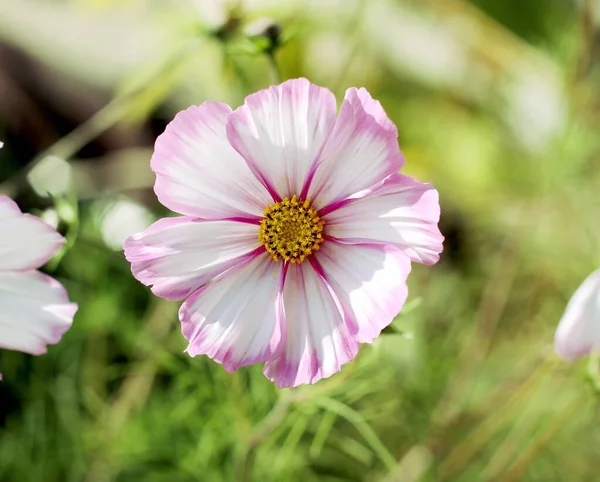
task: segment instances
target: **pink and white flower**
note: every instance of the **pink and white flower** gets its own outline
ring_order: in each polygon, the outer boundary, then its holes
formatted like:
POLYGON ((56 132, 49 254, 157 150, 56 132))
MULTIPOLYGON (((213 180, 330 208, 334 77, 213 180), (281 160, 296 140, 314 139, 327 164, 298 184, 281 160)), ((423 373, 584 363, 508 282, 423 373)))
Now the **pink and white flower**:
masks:
POLYGON ((600 269, 589 276, 575 292, 570 300, 560 321, 555 336, 555 351, 563 358, 570 361, 600 350, 600 269))
POLYGON ((161 203, 182 216, 161 219, 145 231, 126 240, 124 248, 134 276, 161 297, 184 301, 179 313, 190 356, 205 354, 223 365, 228 372, 253 363, 264 363, 264 374, 283 388, 328 378, 356 356, 360 343, 372 343, 400 311, 407 296, 406 280, 413 261, 431 265, 438 261, 443 239, 437 225, 440 212, 436 189, 398 172, 405 162, 397 142, 397 131, 379 103, 364 89, 348 88, 338 116, 334 94, 301 78, 250 95, 236 111, 224 104, 209 101, 179 113, 156 142, 151 166, 156 175, 155 191, 161 203))
POLYGON ((77 305, 69 302, 66 291, 58 281, 36 270, 50 259, 65 241, 53 228, 38 218, 29 214, 23 214, 15 203, 6 196, 0 196, 0 299, 0 348, 20 351, 34 355, 45 354, 47 345, 57 343, 72 324, 77 305))

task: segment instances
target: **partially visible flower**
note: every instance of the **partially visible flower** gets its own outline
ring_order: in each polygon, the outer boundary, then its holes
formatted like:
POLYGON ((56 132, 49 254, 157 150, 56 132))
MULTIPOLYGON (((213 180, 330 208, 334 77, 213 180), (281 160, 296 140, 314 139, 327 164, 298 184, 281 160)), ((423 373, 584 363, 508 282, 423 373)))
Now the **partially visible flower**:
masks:
POLYGON ((600 269, 589 276, 575 292, 568 304, 555 334, 555 349, 558 355, 569 361, 589 354, 596 351, 600 352, 600 269))
POLYGON ((183 334, 189 343, 186 351, 192 356, 206 354, 230 371, 255 363, 265 363, 264 374, 281 388, 314 382, 338 372, 343 364, 355 358, 360 343, 372 343, 400 311, 407 296, 406 280, 413 261, 430 265, 438 261, 443 239, 437 225, 440 212, 436 189, 398 172, 405 162, 397 141, 397 130, 377 101, 364 89, 348 89, 338 115, 334 94, 301 78, 250 95, 235 112, 225 104, 210 102, 180 112, 156 142, 151 165, 157 176, 155 191, 162 204, 183 216, 161 219, 146 230, 125 240, 125 257, 131 262, 133 275, 164 299, 186 300, 179 311, 183 334))
POLYGON ((140 204, 126 198, 120 198, 115 200, 105 207, 100 217, 100 226, 102 237, 106 245, 113 249, 120 251, 126 238, 135 233, 143 229, 157 219, 148 209, 140 204))
POLYGON ((23 214, 15 203, 6 196, 0 196, 0 348, 20 351, 35 355, 45 354, 47 345, 57 343, 71 325, 78 306, 68 301, 67 293, 61 284, 49 276, 36 270, 47 262, 65 241, 53 228, 35 216, 23 214))
POLYGON ((276 49, 280 47, 282 42, 281 35, 281 26, 273 20, 265 17, 262 17, 246 26, 245 31, 246 35, 255 42, 256 46, 266 53, 272 54, 276 49))

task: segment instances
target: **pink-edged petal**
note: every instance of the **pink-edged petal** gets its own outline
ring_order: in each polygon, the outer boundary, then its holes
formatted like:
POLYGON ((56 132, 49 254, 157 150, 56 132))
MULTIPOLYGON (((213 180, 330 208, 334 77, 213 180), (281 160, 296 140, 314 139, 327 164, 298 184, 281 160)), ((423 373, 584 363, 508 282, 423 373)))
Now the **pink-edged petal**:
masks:
POLYGON ((61 247, 65 240, 55 229, 40 219, 30 214, 23 214, 15 203, 6 196, 0 196, 0 271, 27 270, 38 268, 47 262, 61 247))
POLYGON ((311 199, 318 209, 342 200, 363 195, 371 190, 388 176, 399 171, 404 163, 404 158, 398 146, 397 131, 393 123, 389 120, 378 102, 372 99, 364 89, 359 90, 352 88, 347 90, 336 124, 317 161, 314 172, 309 174, 312 178, 307 197, 311 199))
POLYGON ((0 195, 0 220, 3 220, 20 216, 22 213, 20 209, 16 203, 12 199, 5 195, 0 195))
POLYGON ((600 269, 589 276, 575 292, 570 300, 560 321, 555 336, 555 350, 563 359, 572 360, 587 355, 594 351, 600 351, 600 269))
POLYGON ((336 103, 334 95, 328 90, 317 86, 302 78, 290 80, 248 96, 243 106, 235 110, 228 118, 227 134, 232 145, 246 160, 253 172, 273 194, 276 199, 300 194, 307 175, 314 161, 335 123, 336 111, 336 103))
POLYGON ((266 254, 262 254, 231 270, 213 282, 199 289, 187 299, 180 309, 183 336, 190 342, 186 350, 191 356, 206 355, 223 365, 227 371, 234 371, 243 366, 264 362, 277 355, 283 334, 283 304, 282 300, 283 278, 283 263, 274 263, 266 254))
POLYGON ((349 102, 356 102, 356 98, 361 103, 362 107, 368 114, 372 116, 375 120, 383 129, 392 133, 397 137, 397 129, 393 122, 389 119, 380 102, 372 98, 368 91, 364 88, 361 88, 352 92, 356 97, 351 98, 348 94, 349 102))
POLYGON ((433 264, 437 262, 443 249, 443 237, 438 227, 440 212, 438 193, 430 183, 422 183, 412 178, 399 174, 395 174, 386 180, 380 188, 366 197, 348 203, 324 216, 327 235, 336 238, 341 242, 358 244, 367 243, 389 244, 399 247, 414 261, 425 264, 433 264))
POLYGON ((350 327, 359 343, 372 343, 385 327, 389 325, 400 311, 406 300, 408 293, 406 281, 411 269, 410 259, 398 248, 380 245, 344 245, 329 241, 323 244, 322 248, 314 255, 322 267, 327 279, 341 303, 347 317, 351 322, 350 327))
POLYGON ((310 384, 339 372, 343 364, 354 359, 358 351, 358 343, 350 333, 339 302, 334 296, 331 288, 310 263, 305 262, 299 265, 291 264, 287 272, 284 290, 284 305, 286 320, 286 332, 285 347, 281 355, 265 364, 264 373, 271 380, 275 382, 279 388, 292 387, 302 384, 310 384))
POLYGON ((161 203, 177 213, 207 219, 219 219, 235 217, 261 216, 264 209, 272 200, 269 194, 253 175, 243 159, 230 145, 226 136, 226 120, 232 109, 224 103, 207 102, 199 106, 193 106, 179 113, 156 140, 155 150, 151 160, 151 168, 156 174, 155 192, 161 203))
POLYGON ((152 287, 152 291, 158 296, 172 300, 181 300, 217 275, 237 264, 252 254, 260 245, 257 239, 258 229, 257 225, 228 221, 207 221, 186 217, 162 218, 143 232, 130 237, 124 243, 125 258, 131 263, 133 275, 144 284, 152 287))
POLYGON ((35 270, 0 274, 0 347, 36 355, 46 353, 46 345, 58 343, 62 336, 70 327, 77 309, 77 305, 68 301, 67 293, 61 284, 52 278, 35 270))

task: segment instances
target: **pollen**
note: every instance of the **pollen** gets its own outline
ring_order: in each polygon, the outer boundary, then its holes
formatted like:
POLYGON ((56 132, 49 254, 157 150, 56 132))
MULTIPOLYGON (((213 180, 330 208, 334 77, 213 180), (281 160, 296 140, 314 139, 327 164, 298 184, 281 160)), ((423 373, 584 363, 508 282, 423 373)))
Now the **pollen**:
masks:
POLYGON ((282 260, 299 264, 314 251, 318 250, 323 240, 324 221, 320 219, 316 211, 311 205, 310 200, 301 200, 295 195, 268 206, 264 212, 264 217, 260 224, 258 240, 262 242, 274 261, 282 260))

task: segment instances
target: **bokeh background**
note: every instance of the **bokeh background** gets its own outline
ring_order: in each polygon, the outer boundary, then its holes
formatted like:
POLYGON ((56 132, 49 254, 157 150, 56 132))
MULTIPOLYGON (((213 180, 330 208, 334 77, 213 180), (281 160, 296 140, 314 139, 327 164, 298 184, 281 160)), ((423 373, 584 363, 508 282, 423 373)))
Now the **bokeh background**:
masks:
POLYGON ((73 328, 41 358, 5 351, 0 354, 0 480, 9 482, 196 481, 504 481, 579 482, 600 480, 598 403, 585 360, 569 365, 553 355, 553 332, 572 291, 600 262, 600 5, 594 0, 267 0, 0 0, 0 140, 0 191, 12 195, 23 209, 41 216, 68 237, 68 247, 44 269, 60 279, 80 306, 73 328), (277 81, 277 69, 282 79, 303 76, 332 90, 340 100, 348 86, 366 86, 398 126, 408 174, 434 183, 440 193, 445 252, 435 267, 413 266, 408 303, 389 329, 338 374, 311 387, 277 391, 255 366, 230 375, 206 357, 188 358, 176 316, 178 304, 159 300, 132 277, 121 250, 122 240, 166 213, 153 196, 149 161, 154 140, 177 111, 209 99, 240 105, 246 95, 277 81), (276 69, 267 52, 273 46, 276 69))

